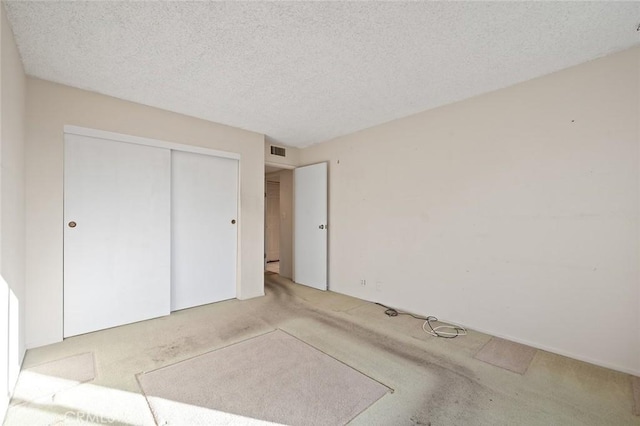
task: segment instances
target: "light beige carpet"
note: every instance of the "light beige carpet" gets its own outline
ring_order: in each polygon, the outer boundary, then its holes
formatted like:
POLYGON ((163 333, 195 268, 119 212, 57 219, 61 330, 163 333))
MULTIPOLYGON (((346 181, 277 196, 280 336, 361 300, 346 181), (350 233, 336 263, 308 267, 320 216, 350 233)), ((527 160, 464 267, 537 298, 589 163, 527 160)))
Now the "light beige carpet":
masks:
POLYGON ((640 416, 640 377, 636 376, 631 376, 632 385, 634 400, 634 406, 633 411, 634 415, 639 416, 640 416))
POLYGON ((389 388, 357 371, 281 330, 272 332, 153 371, 139 374, 138 380, 158 424, 219 424, 252 423, 251 419, 293 425, 344 425, 388 392, 389 388))
POLYGON ((93 353, 89 352, 64 358, 24 369, 20 374, 20 379, 17 383, 14 391, 12 403, 15 404, 27 402, 34 402, 44 398, 49 398, 62 391, 92 380, 95 378, 94 360, 93 353))
POLYGON ((524 374, 528 368, 536 353, 537 349, 524 345, 496 337, 492 337, 485 345, 475 356, 475 358, 488 363, 511 371, 520 374, 524 374))

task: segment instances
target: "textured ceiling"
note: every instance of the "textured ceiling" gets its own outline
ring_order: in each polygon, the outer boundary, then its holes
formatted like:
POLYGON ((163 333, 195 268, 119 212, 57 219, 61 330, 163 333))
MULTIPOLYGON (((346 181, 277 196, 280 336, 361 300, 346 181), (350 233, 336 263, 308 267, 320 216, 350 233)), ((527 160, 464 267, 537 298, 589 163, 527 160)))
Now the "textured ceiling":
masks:
POLYGON ((640 3, 632 2, 213 2, 39 2, 9 1, 5 4, 28 75, 53 81, 266 134, 272 140, 292 146, 303 147, 407 115, 504 87, 640 44, 640 3))

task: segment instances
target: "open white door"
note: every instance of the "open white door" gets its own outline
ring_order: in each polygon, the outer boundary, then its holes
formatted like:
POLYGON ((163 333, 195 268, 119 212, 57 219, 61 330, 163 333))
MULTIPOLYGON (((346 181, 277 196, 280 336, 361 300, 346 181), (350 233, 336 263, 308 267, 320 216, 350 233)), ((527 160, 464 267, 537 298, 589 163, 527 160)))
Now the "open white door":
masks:
POLYGON ((67 337, 169 314, 170 304, 170 150, 65 133, 64 219, 64 336, 67 337))
POLYGON ((294 172, 294 282, 323 290, 327 290, 327 162, 296 168, 294 172))

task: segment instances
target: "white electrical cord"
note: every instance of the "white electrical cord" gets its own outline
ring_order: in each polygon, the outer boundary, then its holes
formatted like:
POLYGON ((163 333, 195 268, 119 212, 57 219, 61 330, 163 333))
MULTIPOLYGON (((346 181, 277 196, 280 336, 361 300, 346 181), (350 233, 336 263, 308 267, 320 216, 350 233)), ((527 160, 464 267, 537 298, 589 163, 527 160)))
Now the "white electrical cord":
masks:
POLYGON ((444 325, 436 326, 435 328, 431 325, 431 321, 440 322, 436 317, 432 316, 425 317, 416 315, 406 312, 398 311, 397 309, 389 307, 380 303, 375 303, 378 305, 386 308, 385 314, 390 317, 394 317, 400 315, 407 315, 417 319, 425 321, 422 326, 423 331, 435 337, 448 338, 454 338, 458 336, 462 336, 467 335, 467 329, 456 324, 448 323, 444 323, 444 325), (426 329, 428 325, 429 329, 426 329), (447 330, 449 331, 442 331, 447 330))
POLYGON ((439 326, 434 327, 431 325, 431 321, 439 321, 436 317, 432 316, 428 316, 422 326, 424 332, 431 335, 435 337, 439 337, 452 338, 459 336, 463 336, 467 334, 467 330, 463 327, 455 324, 447 324, 439 326), (444 330, 451 330, 449 331, 442 331, 444 330), (426 329, 428 325, 429 329, 426 329))

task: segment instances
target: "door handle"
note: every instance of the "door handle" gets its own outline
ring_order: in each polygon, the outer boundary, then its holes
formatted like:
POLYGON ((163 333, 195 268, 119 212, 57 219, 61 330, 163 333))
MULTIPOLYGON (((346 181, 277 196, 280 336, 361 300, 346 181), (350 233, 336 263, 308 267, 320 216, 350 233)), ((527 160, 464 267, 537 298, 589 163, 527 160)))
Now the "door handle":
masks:
POLYGON ((75 228, 77 225, 75 221, 70 221, 68 224, 69 227, 71 228, 75 228))
POLYGON ((324 229, 325 227, 325 226, 321 224, 320 226, 319 224, 319 229, 324 229))

